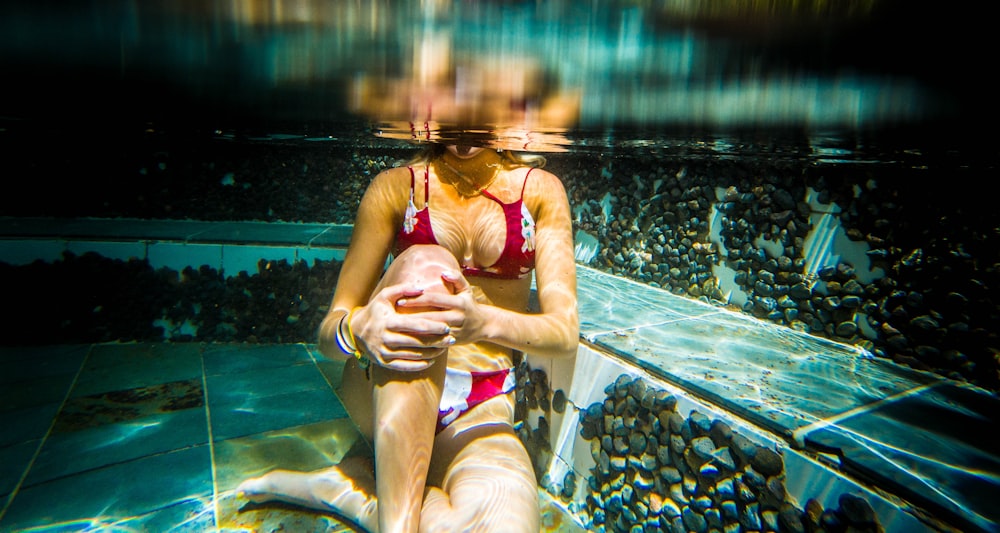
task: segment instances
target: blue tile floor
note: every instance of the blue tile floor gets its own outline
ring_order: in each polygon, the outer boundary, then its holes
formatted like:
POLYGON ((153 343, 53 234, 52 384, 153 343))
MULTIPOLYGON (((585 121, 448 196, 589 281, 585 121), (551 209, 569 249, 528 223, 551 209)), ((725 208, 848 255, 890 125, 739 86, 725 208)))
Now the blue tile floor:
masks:
POLYGON ((288 531, 350 531, 349 527, 330 517, 293 509, 270 507, 242 511, 232 491, 241 479, 280 466, 308 470, 336 463, 347 453, 369 453, 334 392, 340 373, 337 363, 319 359, 309 345, 219 345, 162 343, 0 348, 0 365, 9 370, 3 376, 0 449, 0 493, 3 498, 0 531, 71 531, 90 530, 141 531, 271 531, 281 527, 288 531))

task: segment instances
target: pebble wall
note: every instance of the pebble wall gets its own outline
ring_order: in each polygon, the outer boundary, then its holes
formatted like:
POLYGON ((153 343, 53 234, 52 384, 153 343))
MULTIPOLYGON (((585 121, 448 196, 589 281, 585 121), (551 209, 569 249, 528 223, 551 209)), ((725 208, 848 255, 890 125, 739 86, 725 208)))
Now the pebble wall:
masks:
MULTIPOLYGON (((641 378, 622 374, 604 389, 605 398, 579 410, 580 437, 589 442, 593 464, 585 480, 577 480, 578 473, 571 469, 562 480, 539 478, 540 485, 568 508, 589 531, 624 533, 661 532, 687 533, 772 531, 791 532, 878 532, 885 531, 869 502, 856 494, 840 494, 837 508, 824 508, 817 498, 808 498, 801 509, 786 496, 784 462, 780 454, 739 434, 726 422, 693 410, 686 417, 677 411, 677 397, 665 390, 657 389, 641 378), (574 501, 578 483, 587 484, 585 502, 574 501)), ((550 414, 567 412, 564 390, 551 391, 546 373, 523 362, 518 370, 517 431, 535 463, 535 472, 546 472, 553 453, 548 439, 550 414), (537 421, 525 420, 529 412, 542 412, 537 421)))
MULTIPOLYGON (((694 141, 667 152, 661 148, 583 149, 569 154, 550 154, 547 168, 563 180, 574 212, 574 230, 597 241, 596 254, 586 258, 587 265, 692 298, 737 308, 754 316, 813 334, 864 347, 877 356, 998 391, 1000 387, 1000 341, 997 330, 1000 278, 1000 213, 991 206, 991 196, 971 188, 983 166, 957 155, 899 150, 862 162, 817 161, 807 144, 778 145, 762 141, 733 146, 721 153, 694 141), (810 240, 818 225, 832 220, 850 243, 864 250, 859 257, 828 249, 823 262, 810 262, 810 240)), ((45 131, 19 131, 13 126, 1 134, 12 176, 24 176, 22 190, 1 196, 0 216, 119 217, 350 223, 369 180, 381 170, 400 164, 416 152, 410 147, 373 142, 344 146, 321 142, 287 143, 272 139, 211 135, 169 135, 153 128, 101 138, 54 139, 45 131), (88 169, 100 169, 87 179, 88 169)), ((311 341, 313 332, 306 327, 284 323, 291 314, 269 311, 256 318, 265 333, 202 327, 192 338, 290 338, 311 341)), ((323 291, 333 290, 325 273, 307 274, 316 265, 286 265, 281 273, 262 271, 247 276, 290 287, 301 283, 283 276, 324 278, 323 291)), ((202 269, 178 276, 179 282, 225 284, 219 273, 202 269)), ((132 265, 123 277, 141 285, 154 277, 132 265)), ((150 337, 149 331, 123 332, 122 340, 150 337)), ((177 316, 188 304, 161 305, 177 316)), ((199 306, 201 313, 221 305, 218 300, 199 306)), ((288 299, 313 301, 312 294, 293 294, 288 299)), ((34 280, 35 294, 45 294, 45 288, 34 280)), ((48 313, 66 313, 69 309, 47 307, 48 313)), ((34 277, 25 268, 8 273, 34 277)), ((226 310, 226 316, 238 316, 246 311, 226 310)))

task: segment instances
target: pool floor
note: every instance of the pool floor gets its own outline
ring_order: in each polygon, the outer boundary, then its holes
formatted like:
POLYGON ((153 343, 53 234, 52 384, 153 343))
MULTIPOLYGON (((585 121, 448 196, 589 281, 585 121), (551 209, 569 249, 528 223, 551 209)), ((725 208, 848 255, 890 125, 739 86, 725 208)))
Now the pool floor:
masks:
MULTIPOLYGON (((3 497, 0 531, 354 531, 351 526, 329 515, 281 504, 252 505, 236 497, 234 490, 240 481, 278 467, 307 471, 335 464, 346 455, 371 453, 335 393, 342 365, 323 359, 310 344, 273 345, 173 343, 0 347, 0 363, 5 368, 0 417, 4 431, 0 443, 0 491, 3 497)), ((547 502, 544 492, 539 492, 545 512, 546 531, 583 531, 547 502)))

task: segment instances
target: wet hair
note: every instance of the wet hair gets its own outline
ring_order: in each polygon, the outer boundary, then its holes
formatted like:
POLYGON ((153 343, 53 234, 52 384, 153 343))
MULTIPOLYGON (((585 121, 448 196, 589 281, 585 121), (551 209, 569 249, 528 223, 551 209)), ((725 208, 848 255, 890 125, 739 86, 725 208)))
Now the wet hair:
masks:
MULTIPOLYGON (((543 155, 531 153, 508 150, 502 151, 507 167, 515 167, 528 166, 536 168, 543 168, 547 162, 546 158, 543 155)), ((418 164, 424 164, 429 162, 443 153, 446 149, 446 145, 441 143, 431 142, 422 150, 407 162, 407 165, 418 164)), ((494 149, 489 147, 483 147, 484 150, 494 149)))

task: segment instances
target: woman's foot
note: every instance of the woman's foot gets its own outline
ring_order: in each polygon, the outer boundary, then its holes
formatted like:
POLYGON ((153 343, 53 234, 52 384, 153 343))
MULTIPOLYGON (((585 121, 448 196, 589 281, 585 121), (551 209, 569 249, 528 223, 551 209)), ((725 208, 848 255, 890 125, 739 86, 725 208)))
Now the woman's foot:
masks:
POLYGON ((237 495, 255 503, 277 501, 298 505, 325 512, 333 511, 372 532, 378 531, 377 503, 374 478, 370 460, 362 457, 346 458, 338 465, 326 469, 310 472, 298 472, 283 470, 276 470, 259 477, 246 480, 237 487, 237 495))

